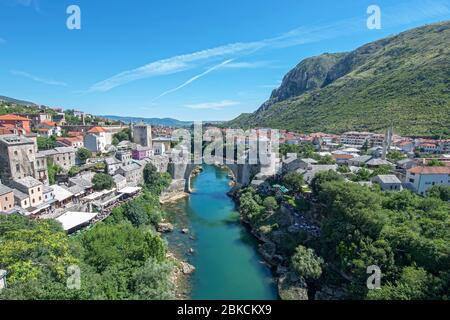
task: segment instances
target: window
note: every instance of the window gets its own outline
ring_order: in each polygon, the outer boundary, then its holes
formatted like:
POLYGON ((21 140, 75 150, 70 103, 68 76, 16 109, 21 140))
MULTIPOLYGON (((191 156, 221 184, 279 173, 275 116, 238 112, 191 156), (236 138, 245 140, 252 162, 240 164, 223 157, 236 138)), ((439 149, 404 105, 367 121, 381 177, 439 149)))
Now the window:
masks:
POLYGON ((31 194, 34 194, 34 189, 31 189, 31 194))
POLYGON ((16 164, 16 172, 20 172, 20 165, 18 164, 16 164))
POLYGON ((414 179, 410 179, 409 182, 414 183, 416 181, 414 179))
POLYGON ((16 151, 14 151, 14 155, 17 156, 18 154, 18 152, 16 151))
POLYGON ((35 203, 35 199, 32 199, 32 203, 34 204, 35 203))

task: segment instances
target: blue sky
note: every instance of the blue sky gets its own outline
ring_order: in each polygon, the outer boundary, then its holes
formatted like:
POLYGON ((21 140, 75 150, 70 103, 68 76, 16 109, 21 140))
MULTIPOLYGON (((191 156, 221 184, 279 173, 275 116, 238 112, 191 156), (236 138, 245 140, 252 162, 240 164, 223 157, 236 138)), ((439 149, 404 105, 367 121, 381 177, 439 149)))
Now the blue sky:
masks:
POLYGON ((365 43, 421 25, 450 19, 450 0, 411 0, 407 1, 361 0, 320 1, 284 0, 160 0, 0 0, 0 95, 29 100, 55 107, 74 108, 96 114, 110 114, 143 117, 171 117, 183 120, 225 120, 233 118, 241 113, 254 111, 267 99, 286 73, 304 58, 327 52, 340 52, 354 49, 365 43), (366 27, 367 7, 373 4, 379 5, 382 13, 382 30, 370 30, 366 27), (73 3, 81 8, 81 30, 68 30, 66 8, 73 3))

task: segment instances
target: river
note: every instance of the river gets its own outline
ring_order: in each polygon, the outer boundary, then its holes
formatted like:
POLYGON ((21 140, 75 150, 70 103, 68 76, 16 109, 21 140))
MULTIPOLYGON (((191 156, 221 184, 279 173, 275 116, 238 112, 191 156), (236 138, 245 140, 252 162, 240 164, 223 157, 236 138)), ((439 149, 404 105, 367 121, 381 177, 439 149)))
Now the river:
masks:
POLYGON ((257 250, 257 243, 250 233, 239 221, 239 215, 231 198, 227 196, 230 181, 227 171, 214 166, 204 165, 202 173, 192 180, 193 193, 189 197, 170 205, 165 206, 169 219, 175 226, 175 231, 166 237, 172 250, 197 268, 189 280, 190 294, 191 299, 213 300, 220 299, 230 300, 255 299, 269 300, 278 298, 276 286, 270 270, 263 262, 257 250), (190 233, 184 234, 180 231, 184 228, 188 228, 190 233), (191 249, 195 250, 192 254, 188 253, 191 249))

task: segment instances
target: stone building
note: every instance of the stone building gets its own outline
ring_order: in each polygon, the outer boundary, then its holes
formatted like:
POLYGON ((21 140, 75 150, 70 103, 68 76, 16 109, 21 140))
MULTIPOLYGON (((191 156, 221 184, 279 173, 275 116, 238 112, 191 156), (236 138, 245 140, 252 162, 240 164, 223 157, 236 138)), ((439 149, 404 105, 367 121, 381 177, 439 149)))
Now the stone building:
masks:
POLYGON ((115 156, 116 158, 120 160, 123 166, 126 166, 131 164, 132 162, 133 164, 132 152, 123 150, 124 151, 118 151, 115 156))
POLYGON ((44 188, 43 184, 39 181, 32 177, 28 176, 21 179, 16 179, 10 182, 10 186, 21 192, 29 196, 30 202, 31 207, 37 207, 44 203, 44 195, 43 197, 44 188))
POLYGON ((29 176, 34 177, 38 177, 36 166, 36 145, 32 139, 23 136, 11 135, 0 136, 0 178, 4 183, 8 184, 8 181, 19 179, 29 176))
POLYGON ((152 127, 142 122, 133 126, 133 142, 142 146, 151 148, 152 146, 152 127))
POLYGON ((0 212, 7 212, 11 211, 14 207, 14 194, 12 189, 8 187, 1 184, 0 185, 0 212))
MULTIPOLYGON (((76 149, 71 147, 59 147, 49 150, 41 151, 37 153, 37 159, 42 161, 45 158, 47 162, 50 160, 55 164, 62 168, 63 170, 67 171, 75 165, 76 155, 76 149)), ((38 167, 41 168, 41 166, 38 167)))
POLYGON ((138 164, 136 163, 132 163, 131 165, 125 166, 120 167, 115 174, 119 174, 126 178, 127 184, 128 186, 132 186, 134 187, 139 185, 143 183, 143 171, 142 167, 138 164))

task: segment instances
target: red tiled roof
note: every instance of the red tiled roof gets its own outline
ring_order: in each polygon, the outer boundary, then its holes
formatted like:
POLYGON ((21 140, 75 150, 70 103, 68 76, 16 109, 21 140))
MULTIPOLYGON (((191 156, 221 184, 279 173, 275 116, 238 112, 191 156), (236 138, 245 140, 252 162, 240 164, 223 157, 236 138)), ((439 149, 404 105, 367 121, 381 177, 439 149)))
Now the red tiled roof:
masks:
POLYGON ((0 120, 9 121, 31 121, 27 118, 23 117, 12 114, 8 114, 6 115, 2 115, 0 116, 0 120))
POLYGON ((105 128, 97 126, 98 127, 95 127, 89 130, 88 132, 91 133, 99 133, 108 132, 105 128))
POLYGON ((346 154, 333 154, 333 158, 336 159, 350 159, 354 158, 354 155, 346 154))
POLYGON ((56 139, 59 141, 65 141, 63 140, 73 142, 79 141, 83 141, 83 137, 82 136, 78 136, 76 137, 66 137, 56 139))
POLYGON ((69 135, 67 136, 74 137, 83 136, 84 134, 83 132, 79 132, 73 131, 74 132, 70 132, 66 133, 69 135))
POLYGON ((58 125, 54 122, 50 121, 46 121, 42 122, 42 124, 50 126, 54 126, 58 125))
POLYGON ((437 147, 437 145, 433 143, 423 143, 418 146, 420 147, 437 147))
POLYGON ((450 167, 434 167, 427 166, 423 167, 415 167, 407 171, 414 174, 450 174, 450 167))

